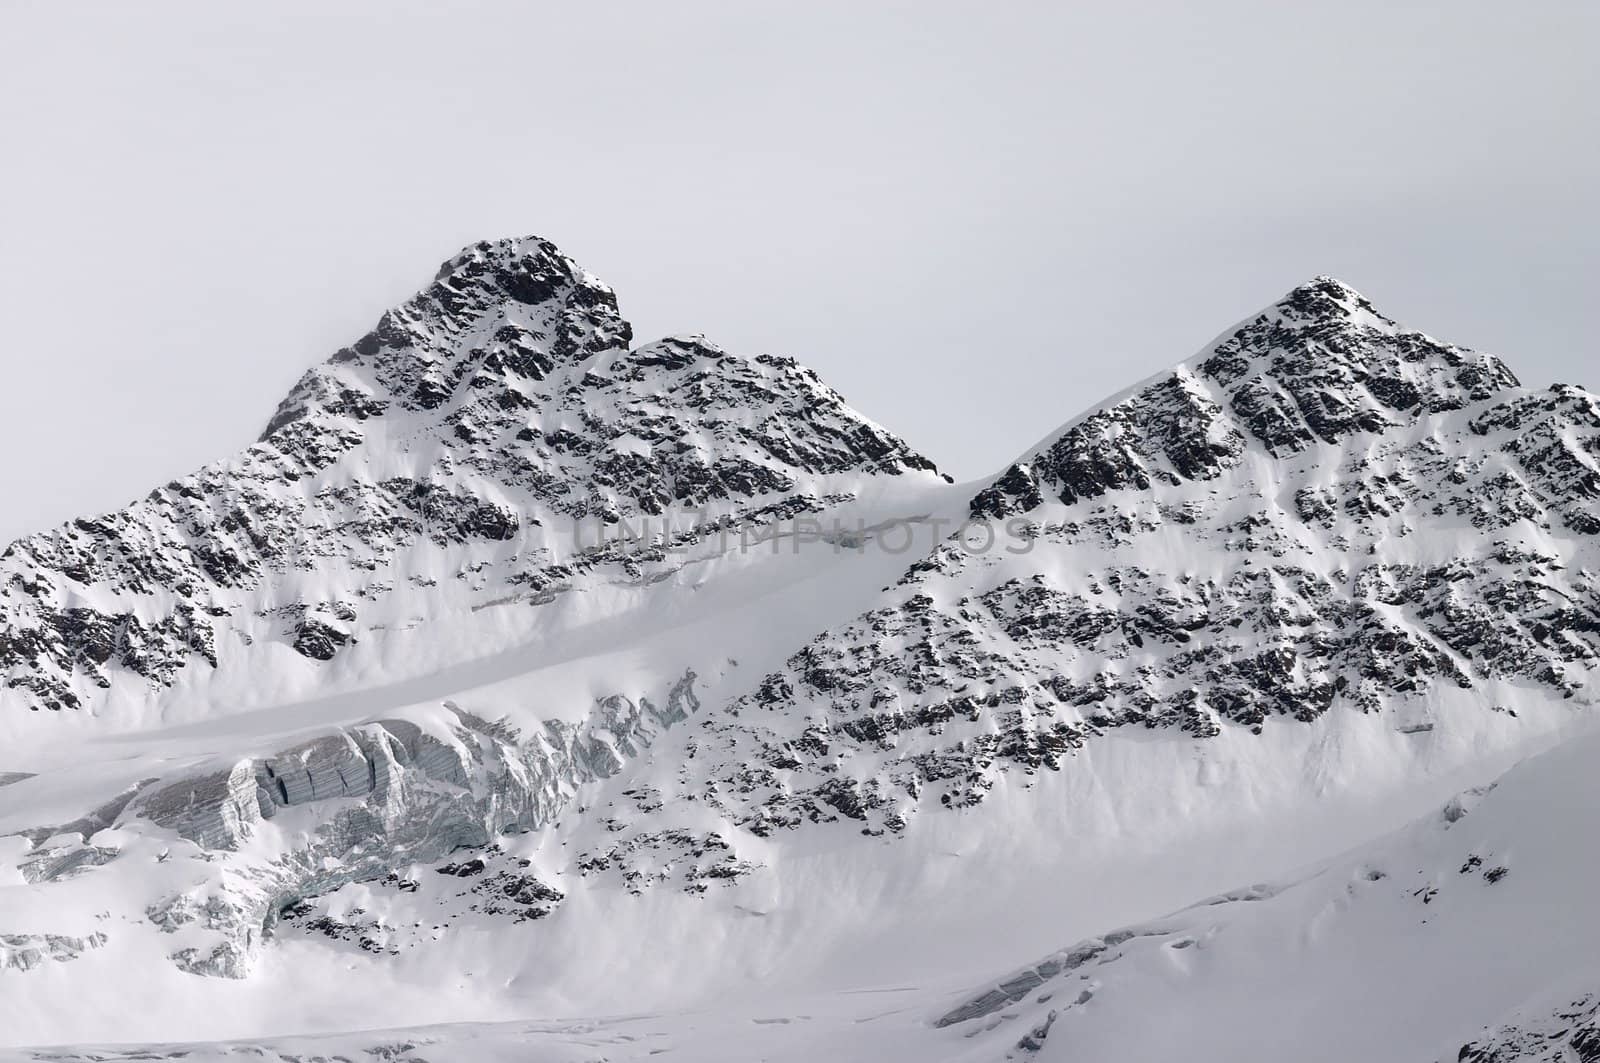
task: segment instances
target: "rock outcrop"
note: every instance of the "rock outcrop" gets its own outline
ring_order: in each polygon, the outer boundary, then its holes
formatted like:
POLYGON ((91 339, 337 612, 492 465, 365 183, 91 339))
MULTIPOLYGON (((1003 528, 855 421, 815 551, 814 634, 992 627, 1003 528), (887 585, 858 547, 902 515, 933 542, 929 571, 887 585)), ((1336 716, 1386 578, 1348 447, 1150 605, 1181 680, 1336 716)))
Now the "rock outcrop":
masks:
MULTIPOLYGON (((225 729, 201 756, 148 757, 153 772, 116 796, 21 830, 14 866, 30 890, 63 889, 92 876, 147 876, 159 895, 122 918, 151 930, 166 957, 191 974, 243 977, 275 934, 294 934, 384 962, 438 942, 430 918, 537 934, 595 894, 681 893, 706 907, 825 833, 833 846, 902 844, 920 817, 981 815, 1002 780, 1023 790, 1101 744, 1141 737, 1195 749, 1331 732, 1330 720, 1360 719, 1393 750, 1445 738, 1429 769, 1456 767, 1475 742, 1525 737, 1589 701, 1600 642, 1600 399, 1574 387, 1526 390, 1499 360, 1404 329, 1339 282, 1321 278, 1294 291, 1190 361, 1077 419, 950 507, 966 526, 891 566, 840 570, 840 553, 881 547, 885 525, 759 558, 710 549, 718 536, 855 504, 889 484, 925 484, 930 517, 944 487, 931 465, 791 360, 736 357, 697 337, 634 346, 612 293, 542 240, 479 244, 446 263, 433 284, 297 384, 256 445, 113 514, 18 541, 0 559, 0 712, 45 729, 82 716, 132 726, 121 705, 206 705, 200 673, 272 679, 291 668, 347 687, 380 672, 396 616, 443 639, 483 610, 517 604, 497 647, 584 634, 576 651, 544 661, 566 679, 503 719, 433 696, 339 719, 300 715, 247 746, 225 729), (711 602, 631 676, 619 680, 606 603, 677 576, 665 594, 711 602), (635 548, 574 533, 668 515, 682 519, 635 548), (757 669, 723 646, 763 619, 775 644, 757 669)), ((1083 941, 957 1003, 940 1022, 959 1027, 1025 1011, 1011 1047, 1032 1053, 1079 1001, 1033 1006, 1089 964, 1192 947, 1199 930, 1158 924, 1083 941)), ((98 943, 84 934, 12 935, 0 924, 0 955, 66 961, 98 943)), ((648 616, 670 630, 681 618, 670 606, 648 616)), ((1357 748, 1327 754, 1346 769, 1364 753, 1357 748)))

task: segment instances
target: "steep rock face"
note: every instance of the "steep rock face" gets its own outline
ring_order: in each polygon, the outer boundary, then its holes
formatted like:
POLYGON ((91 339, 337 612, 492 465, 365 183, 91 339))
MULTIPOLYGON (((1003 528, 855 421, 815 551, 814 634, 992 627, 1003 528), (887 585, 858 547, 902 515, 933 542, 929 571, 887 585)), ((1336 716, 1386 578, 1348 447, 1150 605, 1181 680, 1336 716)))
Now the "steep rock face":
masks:
POLYGON ((931 474, 932 465, 849 408, 811 372, 782 357, 738 358, 698 338, 666 340, 634 349, 612 292, 544 241, 529 239, 477 244, 445 263, 430 287, 383 317, 373 331, 306 374, 273 415, 260 441, 236 457, 164 486, 123 510, 22 539, 0 555, 0 704, 5 711, 95 709, 115 683, 136 696, 157 698, 186 669, 251 668, 263 642, 287 644, 305 659, 325 662, 368 635, 367 611, 433 616, 462 593, 427 573, 440 569, 472 587, 508 583, 541 590, 615 559, 573 543, 573 521, 606 524, 675 507, 726 523, 759 508, 814 509, 824 477, 931 474))
MULTIPOLYGON (((386 627, 367 615, 435 618, 522 601, 534 609, 580 587, 604 596, 669 574, 688 548, 743 525, 806 513, 876 481, 910 475, 937 483, 932 464, 845 405, 815 374, 785 357, 736 357, 699 337, 671 338, 632 349, 613 294, 545 241, 529 239, 477 244, 445 263, 429 288, 382 317, 375 330, 306 374, 276 410, 259 442, 240 455, 159 489, 126 509, 19 541, 0 559, 0 707, 99 712, 117 685, 159 699, 184 670, 232 668, 248 682, 283 667, 262 650, 278 643, 314 667, 356 651, 378 656, 386 627), (627 546, 605 528, 670 513, 660 537, 627 546)), ((649 697, 601 693, 587 708, 557 703, 536 727, 486 721, 454 707, 443 729, 396 718, 345 727, 258 756, 217 757, 144 780, 108 804, 65 824, 28 826, 31 849, 18 866, 31 885, 62 883, 116 861, 123 847, 90 843, 100 831, 130 829, 172 839, 160 853, 168 886, 139 916, 172 937, 164 950, 185 971, 240 977, 284 910, 317 896, 545 825, 584 786, 610 777, 698 707, 692 670, 660 677, 649 697), (203 871, 219 857, 231 869, 224 882, 203 871)))
POLYGON ((1362 295, 1325 276, 1295 290, 1220 341, 1211 351, 1070 425, 1054 440, 1006 471, 974 500, 973 512, 996 517, 1031 510, 1047 497, 1068 504, 1115 489, 1213 479, 1243 460, 1247 436, 1274 458, 1285 459, 1319 443, 1336 444, 1354 434, 1375 434, 1486 399, 1519 383, 1496 357, 1438 342, 1380 315, 1362 295))
POLYGON ((1059 769, 1083 745, 1119 727, 1172 730, 1200 738, 1314 721, 1337 709, 1389 717, 1397 732, 1424 735, 1451 711, 1511 714, 1582 697, 1600 659, 1600 542, 1593 537, 1600 429, 1594 397, 1572 386, 1528 392, 1498 360, 1403 329, 1339 282, 1319 278, 1243 324, 1194 360, 1076 420, 973 497, 973 525, 912 566, 875 609, 805 645, 730 712, 699 723, 723 768, 709 788, 729 815, 758 834, 820 820, 854 821, 869 833, 898 830, 929 801, 958 808, 980 802, 1002 773, 1059 769))
MULTIPOLYGON (((147 874, 157 896, 124 919, 155 930, 160 953, 191 973, 243 976, 270 935, 318 936, 381 963, 432 944, 435 914, 529 934, 606 893, 682 892, 711 903, 780 861, 796 832, 833 825, 832 838, 903 840, 917 817, 984 808, 996 784, 1072 769, 1077 752, 1140 732, 1181 745, 1270 743, 1283 728, 1306 734, 1344 713, 1419 745, 1468 718, 1463 746, 1486 734, 1482 719, 1540 725, 1583 700, 1600 651, 1600 560, 1593 541, 1600 421, 1594 398, 1576 388, 1524 391, 1498 361, 1400 328, 1343 285, 1323 279, 1296 291, 1178 369, 1071 423, 958 506, 978 523, 868 587, 865 610, 825 611, 839 540, 783 569, 702 549, 676 593, 736 619, 699 625, 647 669, 611 650, 603 622, 569 655, 536 661, 515 721, 446 705, 430 726, 414 702, 383 706, 340 727, 300 719, 242 753, 205 743, 201 760, 148 755, 154 776, 60 825, 27 822, 18 869, 31 887, 147 874), (754 622, 780 644, 781 667, 744 671, 723 643, 754 622)), ((535 612, 579 588, 603 597, 691 567, 676 551, 734 526, 816 512, 889 477, 932 479, 930 466, 791 361, 736 358, 695 337, 632 348, 608 293, 544 244, 520 242, 474 247, 447 265, 434 285, 298 385, 257 447, 123 512, 19 543, 5 561, 6 706, 93 705, 101 687, 132 678, 157 690, 185 667, 259 667, 261 644, 276 642, 309 663, 359 656, 382 639, 367 611, 398 601, 428 622, 514 600, 535 612), (642 550, 579 542, 569 525, 692 513, 642 550)), ((1033 968, 1023 992, 1072 968, 1079 948, 1033 968)), ((861 533, 861 549, 883 549, 883 528, 861 533)), ((1138 947, 1186 949, 1152 931, 1138 947)), ((1108 954, 1131 939, 1085 943, 1108 954)))

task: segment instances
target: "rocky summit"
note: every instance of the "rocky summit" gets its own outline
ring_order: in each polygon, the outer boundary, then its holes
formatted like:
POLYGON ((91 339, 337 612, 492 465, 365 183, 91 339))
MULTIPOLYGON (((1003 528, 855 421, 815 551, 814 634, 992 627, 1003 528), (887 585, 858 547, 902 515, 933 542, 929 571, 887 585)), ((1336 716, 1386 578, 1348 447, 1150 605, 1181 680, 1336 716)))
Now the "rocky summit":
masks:
POLYGON ((0 555, 0 681, 8 710, 95 711, 119 698, 158 702, 185 672, 254 668, 279 645, 321 662, 373 631, 372 613, 435 616, 458 596, 462 581, 534 592, 564 587, 603 558, 559 550, 555 541, 578 519, 610 523, 676 507, 730 520, 762 506, 788 513, 818 506, 816 493, 829 475, 891 476, 932 471, 932 464, 850 409, 812 373, 786 358, 737 358, 694 336, 628 348, 632 333, 611 291, 546 242, 532 238, 474 245, 444 264, 426 290, 383 316, 373 331, 306 374, 271 416, 259 443, 230 459, 159 488, 125 509, 20 540, 0 555), (448 582, 435 580, 428 560, 454 567, 448 582))
POLYGON ((1479 1063, 1596 1057, 1592 846, 1583 842, 1600 626, 1600 400, 1576 386, 1525 387, 1501 360, 1404 328, 1343 282, 1317 277, 1230 330, 1193 358, 1080 414, 994 476, 958 485, 790 358, 730 354, 698 335, 636 345, 613 292, 543 239, 474 244, 446 262, 429 285, 299 381, 252 446, 117 511, 20 539, 0 555, 0 1038, 0 1059, 629 1059, 672 1050, 694 1059, 1469 1059, 1479 1063), (1294 978, 1330 1007, 1314 1015, 1284 994, 1294 978))

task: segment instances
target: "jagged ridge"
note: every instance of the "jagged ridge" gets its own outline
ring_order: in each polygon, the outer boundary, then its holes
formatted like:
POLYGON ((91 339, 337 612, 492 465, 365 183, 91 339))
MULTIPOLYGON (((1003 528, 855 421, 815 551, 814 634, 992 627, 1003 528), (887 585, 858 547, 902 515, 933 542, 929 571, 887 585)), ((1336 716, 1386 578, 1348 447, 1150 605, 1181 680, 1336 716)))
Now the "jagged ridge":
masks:
MULTIPOLYGON (((815 635, 769 675, 710 688, 695 669, 729 663, 719 645, 696 648, 658 682, 668 709, 605 696, 580 717, 520 728, 453 708, 443 729, 379 717, 266 755, 216 758, 145 782, 69 824, 32 826, 19 870, 37 885, 115 871, 162 840, 162 899, 138 916, 172 936, 166 955, 191 972, 240 975, 285 912, 336 923, 337 895, 424 864, 500 861, 503 834, 541 829, 535 854, 557 866, 511 883, 548 912, 592 882, 699 893, 752 876, 796 831, 830 823, 852 835, 900 837, 925 813, 979 807, 1007 775, 1022 788, 1128 727, 1183 741, 1250 742, 1274 728, 1323 729, 1337 710, 1378 722, 1392 746, 1455 727, 1461 748, 1490 733, 1486 717, 1548 728, 1564 702, 1581 700, 1600 654, 1595 545, 1600 406, 1581 389, 1523 390, 1499 361, 1398 327, 1350 289, 1324 278, 1294 292, 1190 362, 1073 422, 973 495, 966 511, 999 523, 1022 552, 972 552, 951 539, 914 563, 859 616, 815 635), (285 851, 262 860, 251 839, 288 835, 285 851)), ((707 506, 711 523, 811 511, 838 499, 829 475, 895 476, 932 467, 846 407, 812 375, 784 359, 736 359, 693 337, 631 349, 608 294, 549 248, 484 244, 447 264, 440 281, 300 384, 247 455, 96 525, 29 539, 8 557, 8 684, 39 702, 128 671, 160 685, 232 624, 287 641, 312 659, 345 653, 384 569, 437 550, 492 595, 527 587, 530 605, 581 580, 640 578, 605 550, 561 561, 548 548, 560 517, 620 517, 707 506), (272 578, 308 569, 346 582, 312 602, 272 578), (129 633, 171 621, 170 647, 140 658, 129 633), (71 604, 85 587, 127 612, 71 604)), ((387 932, 342 923, 388 956, 387 932)), ((419 608, 464 593, 418 587, 419 608)))
POLYGON ((866 476, 932 471, 932 464, 852 410, 812 373, 786 358, 738 358, 697 337, 669 339, 630 350, 631 328, 620 316, 614 294, 545 241, 531 238, 478 244, 445 263, 431 286, 381 319, 375 330, 306 374, 275 412, 260 442, 233 458, 157 489, 126 509, 19 540, 0 556, 0 700, 6 710, 92 708, 116 682, 139 697, 157 697, 186 668, 250 664, 255 642, 288 643, 304 657, 325 661, 369 630, 361 615, 375 603, 416 598, 415 613, 435 615, 450 592, 429 593, 415 557, 397 569, 397 559, 429 544, 446 559, 433 567, 478 572, 495 563, 499 580, 538 589, 565 583, 606 558, 593 554, 551 564, 575 519, 607 521, 679 507, 725 522, 761 508, 814 508, 821 478, 846 472, 866 476), (299 591, 307 573, 327 588, 314 597, 299 591), (517 544, 509 564, 496 543, 517 544))

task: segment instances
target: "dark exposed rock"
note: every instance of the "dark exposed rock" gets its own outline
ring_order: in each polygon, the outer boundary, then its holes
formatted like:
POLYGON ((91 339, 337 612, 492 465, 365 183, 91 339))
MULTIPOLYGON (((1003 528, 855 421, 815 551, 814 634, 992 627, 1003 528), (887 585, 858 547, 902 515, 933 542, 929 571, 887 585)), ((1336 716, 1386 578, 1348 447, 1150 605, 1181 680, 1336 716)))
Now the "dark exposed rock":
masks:
MULTIPOLYGON (((758 835, 819 820, 907 816, 932 798, 955 809, 982 801, 998 773, 1056 770, 1084 744, 1115 728, 1171 729, 1206 739, 1234 726, 1259 732, 1276 721, 1310 722, 1339 709, 1376 715, 1500 679, 1532 684, 1557 699, 1575 695, 1600 660, 1600 573, 1514 544, 1516 532, 1584 537, 1600 532, 1600 403, 1576 388, 1526 394, 1499 360, 1401 329, 1343 284, 1320 278, 1226 335, 1211 352, 1077 420, 974 495, 973 517, 1026 523, 1033 548, 1053 561, 1008 580, 1006 563, 946 545, 913 564, 883 604, 804 646, 739 704, 738 722, 705 721, 728 767, 712 789, 720 807, 758 835), (1460 558, 1428 565, 1386 559, 1408 535, 1437 529, 1462 541, 1460 558), (1118 559, 1166 555, 1175 539, 1195 573, 1154 570, 1118 559), (777 721, 807 720, 802 742, 777 721)), ((1428 734, 1434 723, 1409 717, 1393 725, 1402 734, 1428 734)))
POLYGON ((350 634, 314 617, 305 617, 295 627, 293 648, 303 656, 320 661, 332 660, 338 649, 350 641, 350 634))
POLYGON ((1462 1046, 1454 1057, 1457 1063, 1600 1063, 1600 995, 1587 993, 1544 1014, 1527 1015, 1487 1031, 1483 1037, 1462 1046))
MULTIPOLYGON (((523 544, 542 526, 592 517, 605 522, 717 504, 725 521, 787 502, 808 506, 808 479, 845 471, 890 475, 932 470, 931 463, 851 410, 812 373, 788 359, 735 357, 698 338, 671 338, 635 349, 612 292, 542 239, 477 243, 443 264, 431 286, 382 316, 370 333, 305 374, 275 411, 258 443, 240 454, 157 489, 124 509, 22 539, 0 554, 0 709, 71 710, 95 703, 121 679, 137 693, 160 695, 183 670, 248 658, 282 631, 255 629, 254 618, 290 615, 301 606, 292 586, 300 573, 321 573, 336 583, 329 594, 344 600, 386 595, 384 574, 421 544, 466 554, 481 544, 523 544)), ((308 660, 326 661, 364 634, 357 621, 311 611, 295 620, 287 639, 308 660)), ((544 555, 534 547, 517 565, 529 584, 553 585, 584 573, 562 564, 560 574, 527 571, 544 555)), ((589 570, 610 564, 636 575, 621 555, 580 560, 589 570)), ((428 614, 432 602, 407 607, 428 614)))

